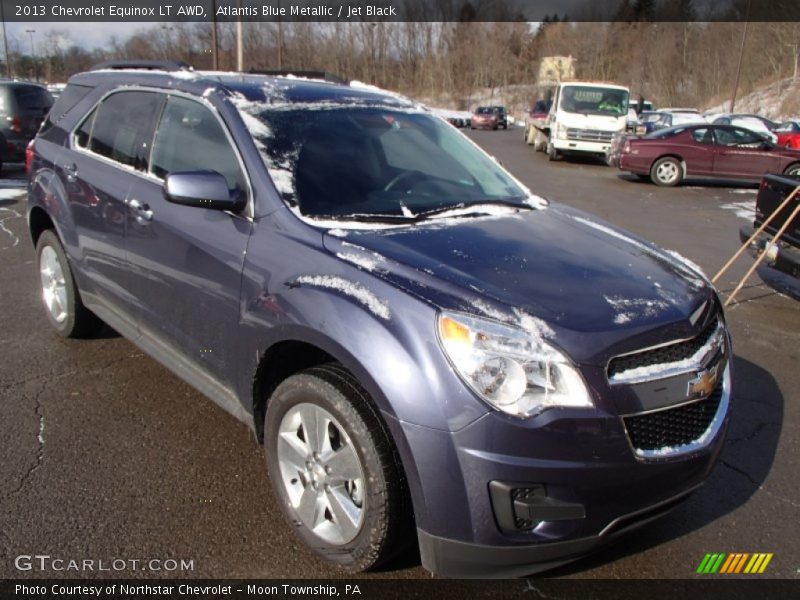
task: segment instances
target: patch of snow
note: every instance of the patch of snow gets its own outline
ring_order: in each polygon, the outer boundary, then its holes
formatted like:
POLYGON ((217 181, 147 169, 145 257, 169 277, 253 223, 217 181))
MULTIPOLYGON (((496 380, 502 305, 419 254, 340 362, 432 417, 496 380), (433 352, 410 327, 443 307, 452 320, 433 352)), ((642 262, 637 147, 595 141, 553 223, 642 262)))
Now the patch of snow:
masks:
POLYGON ((728 210, 734 212, 736 216, 750 222, 754 221, 755 217, 755 200, 750 201, 746 201, 730 203, 721 205, 720 208, 724 210, 728 210))
POLYGON ((671 304, 664 300, 640 298, 626 298, 619 296, 604 296, 605 301, 614 308, 617 312, 614 318, 614 323, 619 324, 625 324, 635 319, 640 318, 654 317, 664 310, 666 310, 671 304))
POLYGON ((537 338, 542 339, 552 339, 555 335, 554 331, 542 319, 533 316, 520 309, 516 308, 513 311, 518 320, 520 327, 530 333, 537 338))
POLYGON ((698 349, 691 357, 677 361, 633 368, 612 375, 609 379, 610 383, 632 382, 659 378, 669 374, 677 374, 678 372, 691 370, 701 365, 704 358, 717 346, 722 343, 722 327, 720 324, 717 329, 703 346, 698 349))
POLYGON ((390 311, 387 303, 380 299, 372 292, 359 283, 350 281, 342 277, 326 275, 304 275, 296 279, 297 283, 311 286, 336 290, 348 296, 353 298, 365 306, 375 315, 385 320, 390 319, 390 311))
POLYGON ((337 253, 337 257, 354 264, 370 272, 380 268, 385 262, 385 258, 381 255, 357 245, 343 242, 343 248, 352 249, 344 252, 337 253))
POLYGON ((405 204, 401 202, 400 204, 401 208, 401 211, 404 217, 409 218, 415 218, 416 216, 405 204))
POLYGON ((341 238, 346 238, 349 233, 347 230, 336 228, 328 230, 328 234, 334 237, 341 238))
POLYGON ((11 239, 11 245, 0 248, 0 250, 3 250, 17 246, 19 243, 19 238, 6 226, 5 222, 8 220, 18 218, 22 218, 21 214, 15 210, 4 207, 0 207, 0 212, 4 212, 11 213, 10 216, 0 218, 0 230, 8 235, 11 239))
POLYGON ((737 188, 738 189, 733 189, 729 190, 729 193, 738 194, 755 194, 759 191, 755 189, 737 188))
POLYGON ((290 170, 286 169, 276 168, 268 166, 268 172, 277 190, 283 194, 294 194, 294 175, 290 170))

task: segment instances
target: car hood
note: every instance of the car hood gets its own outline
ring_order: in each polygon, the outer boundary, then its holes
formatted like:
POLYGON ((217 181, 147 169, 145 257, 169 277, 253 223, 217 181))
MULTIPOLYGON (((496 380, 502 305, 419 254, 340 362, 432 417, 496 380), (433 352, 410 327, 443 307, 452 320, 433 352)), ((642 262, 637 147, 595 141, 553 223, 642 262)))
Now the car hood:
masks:
MULTIPOLYGON (((547 209, 523 211, 510 216, 493 216, 425 222, 411 227, 367 231, 359 230, 325 235, 325 247, 342 258, 387 279, 444 309, 467 311, 502 320, 532 316, 575 340, 585 338, 588 332, 608 332, 602 345, 609 346, 639 333, 680 323, 686 335, 692 328, 689 319, 705 301, 710 309, 714 291, 697 268, 679 257, 582 212, 552 203, 547 209)), ((589 362, 596 358, 597 348, 579 347, 577 340, 570 352, 589 362)))

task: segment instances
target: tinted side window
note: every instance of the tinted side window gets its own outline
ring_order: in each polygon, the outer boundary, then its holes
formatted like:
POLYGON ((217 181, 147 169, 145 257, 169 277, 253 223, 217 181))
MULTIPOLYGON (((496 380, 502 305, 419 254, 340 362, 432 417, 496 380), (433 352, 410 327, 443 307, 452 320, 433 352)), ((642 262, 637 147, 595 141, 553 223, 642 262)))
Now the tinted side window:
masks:
POLYGON ((33 112, 43 114, 50 109, 53 103, 52 97, 46 89, 38 86, 15 86, 13 91, 19 110, 25 112, 33 112))
POLYGON ((76 144, 82 148, 88 148, 88 144, 91 136, 92 129, 97 112, 97 109, 94 109, 77 130, 75 134, 75 138, 76 144))
POLYGON ((236 155, 219 121, 211 111, 200 103, 180 97, 170 97, 167 101, 156 135, 151 160, 151 171, 157 176, 163 178, 169 173, 174 172, 205 170, 217 171, 225 176, 230 189, 246 190, 245 180, 236 155))
POLYGON ((697 143, 706 144, 713 144, 714 142, 713 136, 710 128, 704 128, 695 129, 692 133, 692 137, 697 143))
POLYGON ((89 143, 89 150, 127 166, 142 170, 146 169, 147 157, 154 119, 157 115, 163 99, 160 94, 149 92, 120 92, 109 96, 98 108, 89 143))

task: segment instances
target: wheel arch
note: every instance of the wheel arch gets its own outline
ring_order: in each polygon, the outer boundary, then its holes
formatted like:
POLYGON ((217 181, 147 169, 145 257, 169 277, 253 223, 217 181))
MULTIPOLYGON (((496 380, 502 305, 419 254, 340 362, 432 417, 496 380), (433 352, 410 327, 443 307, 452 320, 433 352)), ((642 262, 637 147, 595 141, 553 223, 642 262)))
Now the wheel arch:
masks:
POLYGON ((54 221, 47 212, 46 210, 39 206, 33 206, 30 210, 28 216, 28 226, 32 242, 35 247, 42 233, 47 230, 54 230, 58 236, 58 231, 54 221))

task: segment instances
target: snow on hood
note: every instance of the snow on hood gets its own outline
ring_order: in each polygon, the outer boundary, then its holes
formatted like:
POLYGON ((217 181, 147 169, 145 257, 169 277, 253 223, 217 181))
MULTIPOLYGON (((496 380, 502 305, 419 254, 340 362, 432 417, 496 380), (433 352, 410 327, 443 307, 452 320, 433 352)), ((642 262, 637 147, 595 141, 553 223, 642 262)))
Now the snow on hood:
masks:
POLYGON ((651 328, 677 322, 688 323, 688 317, 713 291, 699 268, 683 257, 634 238, 571 209, 561 208, 480 219, 454 219, 445 227, 431 227, 423 222, 412 227, 378 230, 334 230, 339 236, 325 235, 325 246, 342 259, 384 276, 402 272, 409 286, 416 284, 435 295, 437 289, 451 297, 461 297, 463 306, 442 306, 448 309, 464 309, 499 321, 513 322, 546 338, 554 335, 553 330, 562 328, 580 332, 651 328))

